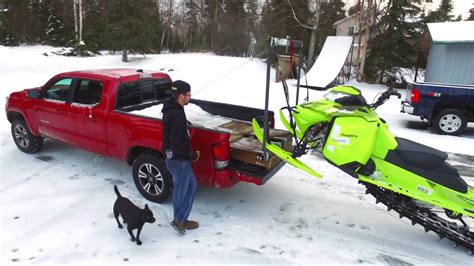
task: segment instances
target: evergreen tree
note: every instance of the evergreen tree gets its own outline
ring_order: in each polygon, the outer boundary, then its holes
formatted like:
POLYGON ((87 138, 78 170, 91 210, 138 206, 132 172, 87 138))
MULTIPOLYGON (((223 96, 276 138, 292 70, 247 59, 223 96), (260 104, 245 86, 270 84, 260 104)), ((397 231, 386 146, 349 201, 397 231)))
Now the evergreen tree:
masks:
POLYGON ((224 9, 225 19, 221 22, 221 26, 219 32, 220 41, 219 42, 220 46, 218 52, 222 54, 233 55, 242 55, 247 49, 249 39, 246 31, 246 27, 247 15, 244 8, 245 0, 227 0, 224 9))
POLYGON ((8 25, 9 39, 9 43, 17 43, 21 42, 28 43, 32 43, 35 39, 30 35, 29 25, 31 25, 32 19, 32 15, 30 11, 29 4, 30 0, 10 0, 6 2, 8 7, 8 11, 6 13, 6 24, 8 25))
POLYGON ((66 24, 64 18, 58 15, 56 8, 52 4, 49 7, 49 16, 47 20, 46 30, 45 35, 46 39, 46 43, 55 46, 64 46, 70 44, 74 37, 73 31, 70 26, 66 24))
POLYGON ((361 6, 360 2, 357 2, 357 3, 349 8, 348 13, 349 16, 357 13, 361 11, 361 6))
POLYGON ((344 8, 345 4, 340 0, 336 0, 328 2, 323 2, 321 5, 321 11, 319 24, 318 29, 318 33, 316 43, 316 54, 318 54, 322 48, 327 37, 328 36, 333 36, 336 34, 336 30, 334 27, 334 23, 344 18, 345 18, 345 12, 344 8))
POLYGON ((198 33, 199 29, 198 21, 197 16, 197 11, 198 7, 196 3, 196 0, 186 0, 186 14, 185 21, 186 21, 188 25, 187 26, 186 41, 185 41, 187 48, 192 50, 198 48, 199 44, 200 44, 200 40, 199 40, 201 35, 198 33))
POLYGON ((29 6, 32 17, 32 24, 29 29, 31 36, 35 43, 41 43, 45 42, 46 38, 46 30, 48 23, 48 19, 51 15, 49 6, 43 2, 32 2, 29 6))
MULTIPOLYGON (((298 24, 288 3, 287 0, 273 0, 264 4, 262 11, 262 17, 261 26, 262 36, 269 36, 283 38, 288 36, 297 40, 303 41, 304 45, 304 53, 307 54, 311 32, 307 29, 298 24)), ((291 1, 293 7, 299 21, 304 22, 308 21, 311 15, 306 1, 291 1)), ((258 43, 258 50, 263 51, 266 49, 267 41, 262 41, 258 43)))
POLYGON ((473 21, 474 19, 474 8, 471 8, 470 11, 470 16, 466 19, 469 21, 473 21))
POLYGON ((421 10, 409 0, 392 0, 388 6, 388 12, 382 17, 380 22, 377 26, 377 30, 373 31, 373 36, 368 45, 368 52, 364 72, 367 80, 372 81, 378 79, 379 82, 382 82, 391 75, 396 67, 411 67, 415 64, 411 60, 414 53, 414 48, 406 41, 409 39, 419 39, 419 34, 416 29, 420 26, 415 22, 410 22, 410 18, 416 17, 421 10))
POLYGON ((152 0, 138 0, 134 1, 124 0, 117 0, 112 2, 109 18, 110 31, 109 32, 109 45, 114 50, 122 50, 122 61, 128 61, 128 51, 144 54, 151 50, 152 36, 153 35, 152 24, 153 13, 155 10, 155 6, 152 0))
POLYGON ((153 10, 150 21, 151 25, 152 38, 151 39, 151 51, 155 53, 159 53, 161 49, 161 40, 163 32, 163 23, 159 9, 159 5, 155 4, 154 3, 153 10))
POLYGON ((247 0, 246 3, 246 10, 248 10, 247 20, 246 23, 246 29, 255 36, 258 36, 258 26, 259 22, 258 13, 258 1, 256 0, 247 0))
POLYGON ((14 35, 9 24, 9 22, 7 18, 7 12, 9 11, 3 11, 5 12, 0 12, 0 43, 1 45, 10 46, 16 46, 20 43, 16 40, 14 35))
POLYGON ((454 21, 455 21, 454 16, 451 14, 453 10, 453 5, 452 0, 442 0, 437 10, 428 13, 428 14, 425 18, 425 23, 441 22, 454 21))
POLYGON ((94 53, 98 53, 100 49, 105 48, 105 42, 106 22, 104 16, 105 11, 99 4, 99 0, 90 0, 83 4, 84 8, 83 38, 85 45, 85 49, 94 53))
POLYGON ((203 25, 203 32, 204 32, 203 36, 206 36, 206 42, 209 49, 215 52, 218 52, 218 41, 219 27, 223 13, 223 9, 222 0, 205 0, 205 5, 203 15, 205 19, 205 25, 203 25))

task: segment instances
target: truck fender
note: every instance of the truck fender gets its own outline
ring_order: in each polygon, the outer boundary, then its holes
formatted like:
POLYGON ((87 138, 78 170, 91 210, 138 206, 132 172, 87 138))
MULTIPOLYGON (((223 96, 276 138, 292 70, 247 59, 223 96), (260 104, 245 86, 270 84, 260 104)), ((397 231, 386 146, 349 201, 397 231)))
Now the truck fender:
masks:
POLYGON ((142 154, 151 154, 162 160, 164 163, 164 156, 160 151, 145 147, 141 146, 135 146, 130 148, 127 157, 127 163, 130 165, 132 165, 135 159, 142 154))
POLYGON ((32 134, 37 135, 35 136, 40 136, 39 132, 38 132, 37 128, 33 127, 30 122, 29 119, 27 119, 25 114, 22 111, 18 110, 14 109, 16 110, 9 110, 7 114, 7 118, 10 123, 11 123, 16 119, 20 119, 24 120, 32 134))

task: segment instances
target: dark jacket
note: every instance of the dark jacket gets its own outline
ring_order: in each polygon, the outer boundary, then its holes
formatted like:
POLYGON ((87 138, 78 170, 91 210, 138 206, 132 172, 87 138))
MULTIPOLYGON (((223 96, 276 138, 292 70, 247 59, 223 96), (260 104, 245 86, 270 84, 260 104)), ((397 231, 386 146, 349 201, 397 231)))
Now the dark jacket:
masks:
POLYGON ((188 129, 188 124, 184 110, 184 108, 173 98, 171 98, 164 103, 162 111, 163 115, 163 148, 166 159, 181 160, 192 160, 196 159, 196 153, 191 148, 188 129))

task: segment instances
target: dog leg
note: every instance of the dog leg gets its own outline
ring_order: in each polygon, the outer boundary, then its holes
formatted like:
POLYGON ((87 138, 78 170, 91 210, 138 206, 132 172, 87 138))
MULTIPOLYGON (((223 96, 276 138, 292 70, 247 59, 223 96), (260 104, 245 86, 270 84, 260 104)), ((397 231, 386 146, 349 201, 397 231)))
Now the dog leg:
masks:
POLYGON ((140 239, 139 238, 141 231, 143 227, 143 225, 141 226, 139 226, 137 230, 137 238, 136 236, 137 245, 141 245, 142 243, 140 239))
POLYGON ((127 229, 131 237, 131 241, 133 241, 134 243, 135 239, 135 238, 132 231, 133 230, 128 224, 127 229))
POLYGON ((114 216, 117 222, 119 230, 120 229, 124 228, 123 227, 118 218, 120 213, 118 211, 114 205, 114 216))

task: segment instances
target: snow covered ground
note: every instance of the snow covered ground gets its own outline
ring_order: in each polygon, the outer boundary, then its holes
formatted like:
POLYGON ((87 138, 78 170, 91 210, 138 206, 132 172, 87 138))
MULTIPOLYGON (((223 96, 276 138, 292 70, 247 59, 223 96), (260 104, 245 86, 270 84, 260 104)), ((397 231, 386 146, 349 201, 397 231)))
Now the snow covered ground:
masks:
MULTIPOLYGON (((464 250, 454 248, 448 240, 439 241, 433 233, 425 234, 421 227, 415 226, 375 203, 373 198, 364 194, 364 190, 355 180, 327 163, 317 155, 308 155, 303 159, 325 175, 323 180, 317 180, 287 165, 264 186, 241 183, 229 189, 199 187, 191 218, 201 222, 201 227, 180 237, 169 225, 172 215, 172 206, 170 202, 161 205, 148 202, 137 191, 131 178, 131 169, 126 163, 101 156, 51 140, 46 140, 42 151, 34 155, 24 154, 17 149, 10 135, 10 126, 2 107, 0 114, 0 264, 33 263, 205 263, 346 263, 351 264, 370 263, 396 265, 423 264, 474 264, 472 258, 464 250), (112 207, 116 197, 113 191, 113 184, 117 184, 122 194, 142 208, 147 202, 157 218, 157 223, 145 225, 141 238, 143 245, 139 246, 130 241, 127 231, 118 229, 112 213, 112 207)), ((54 48, 45 46, 8 48, 0 46, 0 105, 5 105, 5 96, 14 91, 43 84, 56 73, 72 70, 111 67, 130 67, 166 71, 174 79, 182 79, 192 84, 192 97, 260 108, 264 106, 266 65, 258 60, 250 61, 244 58, 214 56, 210 54, 164 54, 132 57, 132 63, 121 63, 121 55, 108 55, 89 58, 74 58, 55 56, 50 53, 54 48)), ((379 114, 386 119, 395 134, 452 153, 462 154, 467 175, 473 176, 474 132, 472 125, 462 137, 441 136, 433 133, 417 118, 399 112, 401 100, 394 99, 378 109, 379 114)), ((285 105, 281 84, 272 82, 270 108, 275 111, 285 105)), ((362 89, 369 101, 385 87, 378 85, 350 83, 362 89)), ((322 93, 310 92, 310 99, 316 99, 322 93)), ((300 99, 306 98, 306 91, 302 91, 300 99)))

